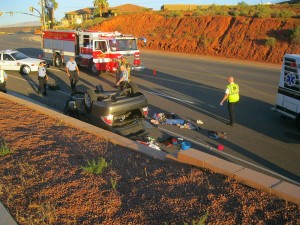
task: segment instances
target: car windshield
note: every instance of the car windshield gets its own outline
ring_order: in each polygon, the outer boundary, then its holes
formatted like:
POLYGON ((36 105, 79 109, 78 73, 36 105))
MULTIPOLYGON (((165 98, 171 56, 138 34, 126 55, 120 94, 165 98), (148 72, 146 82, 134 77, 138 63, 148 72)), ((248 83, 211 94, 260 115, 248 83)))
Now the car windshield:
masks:
POLYGON ((137 50, 137 44, 136 39, 114 39, 109 41, 110 45, 111 51, 124 51, 133 50, 137 50))
POLYGON ((11 54, 14 59, 19 60, 24 59, 29 57, 24 54, 20 52, 16 52, 11 54))

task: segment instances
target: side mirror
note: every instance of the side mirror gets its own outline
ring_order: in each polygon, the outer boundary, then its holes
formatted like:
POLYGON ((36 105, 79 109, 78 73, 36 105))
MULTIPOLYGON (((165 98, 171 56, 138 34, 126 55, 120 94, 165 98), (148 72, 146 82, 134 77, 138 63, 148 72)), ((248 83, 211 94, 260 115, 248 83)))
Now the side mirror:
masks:
POLYGON ((147 42, 146 38, 142 37, 138 38, 138 39, 143 41, 144 42, 144 46, 146 46, 146 42, 147 42))

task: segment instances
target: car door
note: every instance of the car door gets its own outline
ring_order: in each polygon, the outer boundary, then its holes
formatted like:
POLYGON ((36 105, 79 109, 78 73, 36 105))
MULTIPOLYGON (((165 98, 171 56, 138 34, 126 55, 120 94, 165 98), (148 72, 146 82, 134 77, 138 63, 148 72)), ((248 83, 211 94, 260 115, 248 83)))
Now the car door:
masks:
POLYGON ((18 70, 20 69, 20 65, 18 65, 18 63, 10 54, 4 53, 3 52, 2 59, 2 66, 4 70, 18 70))

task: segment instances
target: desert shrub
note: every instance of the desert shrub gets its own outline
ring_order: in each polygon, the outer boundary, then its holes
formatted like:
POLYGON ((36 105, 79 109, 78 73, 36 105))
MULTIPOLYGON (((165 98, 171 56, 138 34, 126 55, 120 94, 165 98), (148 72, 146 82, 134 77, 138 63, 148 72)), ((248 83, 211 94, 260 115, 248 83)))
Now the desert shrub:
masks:
POLYGON ((105 158, 102 157, 97 160, 99 161, 94 160, 90 161, 88 161, 86 166, 82 166, 82 168, 85 172, 93 174, 101 174, 105 168, 106 168, 111 165, 111 161, 110 163, 106 162, 105 158))
POLYGON ((273 12, 270 8, 269 6, 263 5, 258 5, 256 9, 256 12, 254 16, 258 18, 270 18, 272 16, 272 12, 273 12))
POLYGON ((232 10, 231 10, 227 13, 230 15, 234 17, 238 16, 239 14, 240 13, 236 10, 234 9, 232 10))
POLYGON ((291 35, 291 40, 292 42, 300 44, 300 26, 298 26, 292 30, 291 35))
POLYGON ((270 37, 266 38, 266 40, 265 45, 272 48, 275 47, 276 43, 276 39, 272 37, 270 37))
POLYGON ((197 10, 193 12, 192 15, 195 16, 201 16, 206 15, 206 12, 202 10, 197 10))
POLYGON ((94 18, 93 20, 88 20, 82 23, 81 26, 83 28, 88 28, 101 23, 104 19, 105 20, 106 19, 101 17, 96 17, 98 18, 94 18))
POLYGON ((10 148, 5 141, 1 141, 0 146, 0 156, 4 156, 12 153, 13 151, 14 150, 10 148))
POLYGON ((248 4, 246 2, 242 1, 237 4, 239 7, 248 7, 248 4))
POLYGON ((166 16, 168 18, 172 17, 175 18, 179 17, 179 18, 183 17, 183 16, 182 12, 178 11, 171 11, 167 13, 166 16))
POLYGON ((296 15, 296 13, 294 11, 286 9, 281 9, 283 10, 279 10, 278 15, 279 18, 290 18, 296 15))

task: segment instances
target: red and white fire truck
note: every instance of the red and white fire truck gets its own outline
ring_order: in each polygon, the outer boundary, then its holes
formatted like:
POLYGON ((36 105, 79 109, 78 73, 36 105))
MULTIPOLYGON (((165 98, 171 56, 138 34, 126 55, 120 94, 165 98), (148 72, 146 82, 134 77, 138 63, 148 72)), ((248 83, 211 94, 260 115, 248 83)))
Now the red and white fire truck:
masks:
POLYGON ((146 38, 137 38, 131 35, 126 35, 116 32, 77 31, 73 30, 64 31, 52 30, 43 31, 42 38, 42 45, 44 56, 47 61, 52 61, 54 66, 60 67, 69 60, 72 55, 79 66, 88 67, 94 74, 98 74, 103 71, 110 72, 116 72, 118 67, 118 62, 122 56, 125 56, 131 66, 131 70, 141 70, 145 68, 141 62, 140 57, 140 52, 138 48, 138 40, 143 40, 146 45, 146 38))

